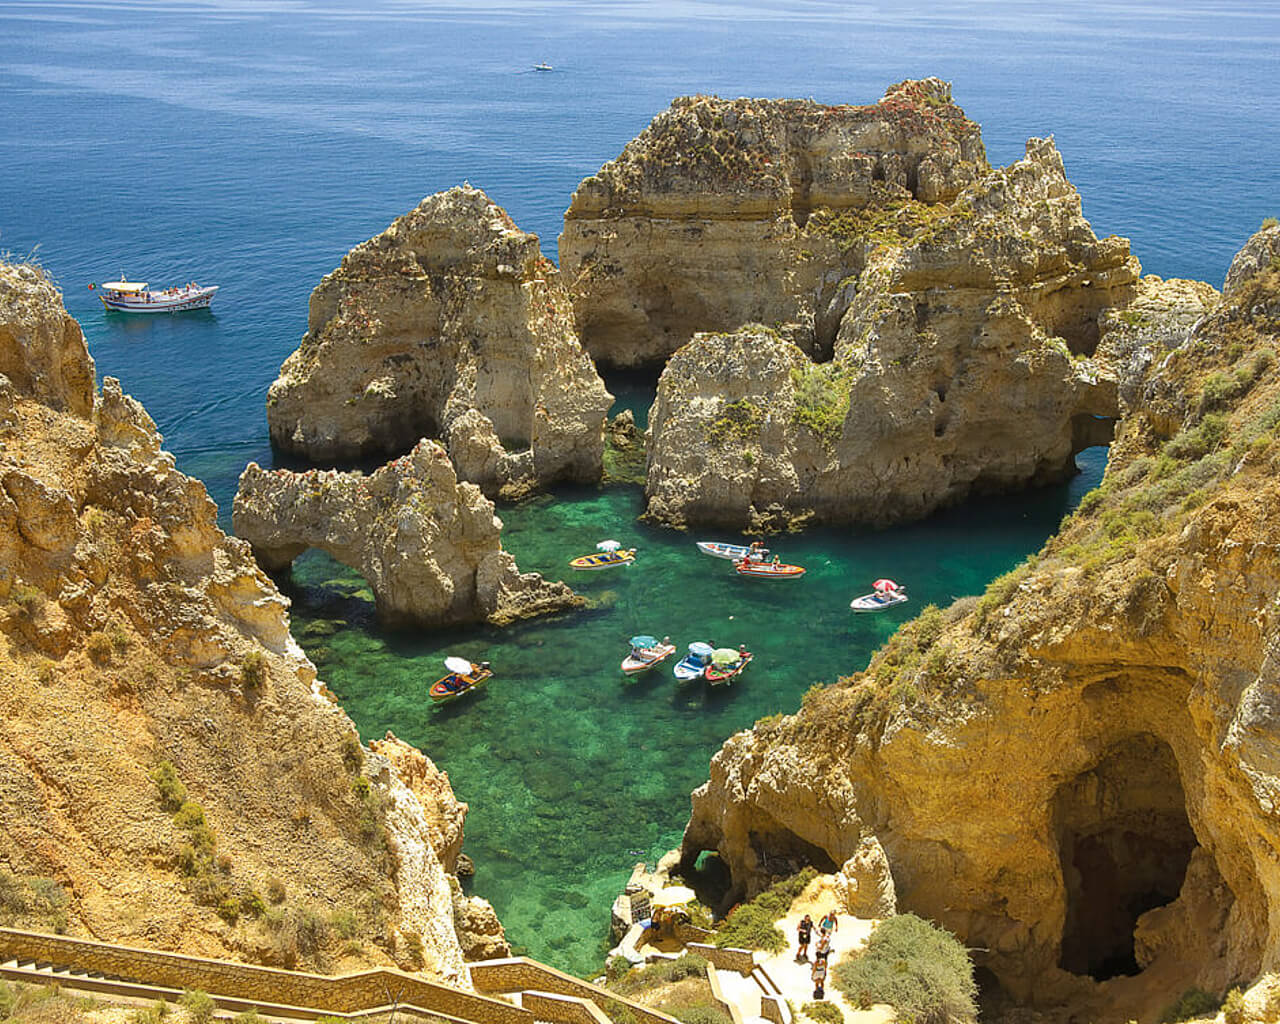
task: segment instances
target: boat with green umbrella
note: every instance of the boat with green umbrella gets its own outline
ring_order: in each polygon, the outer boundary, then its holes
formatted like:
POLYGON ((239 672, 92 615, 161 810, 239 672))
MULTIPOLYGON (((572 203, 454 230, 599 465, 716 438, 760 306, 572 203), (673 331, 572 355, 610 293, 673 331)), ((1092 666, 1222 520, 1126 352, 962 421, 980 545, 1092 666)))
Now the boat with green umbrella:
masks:
POLYGON ((741 645, 737 650, 726 648, 715 649, 712 653, 711 662, 704 671, 704 677, 711 686, 726 684, 742 672, 751 661, 754 656, 741 645))

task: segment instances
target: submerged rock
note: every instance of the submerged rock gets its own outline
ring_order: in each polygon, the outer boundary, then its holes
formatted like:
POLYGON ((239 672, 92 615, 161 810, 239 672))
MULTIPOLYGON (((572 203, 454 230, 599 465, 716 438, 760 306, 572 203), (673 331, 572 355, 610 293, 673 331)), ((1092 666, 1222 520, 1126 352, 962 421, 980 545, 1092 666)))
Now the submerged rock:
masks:
POLYGON ((1007 489, 1064 478, 1075 471, 1073 457, 1081 448, 1108 441, 1118 411, 1119 370, 1097 354, 1104 315, 1138 298, 1139 267, 1122 238, 1095 239, 1051 141, 1032 139, 1024 159, 971 182, 952 201, 927 207, 913 200, 892 200, 854 226, 843 244, 866 257, 861 270, 843 283, 832 359, 818 363, 778 330, 755 324, 726 334, 700 334, 673 356, 661 378, 651 423, 647 489, 650 517, 675 525, 704 521, 753 530, 805 520, 882 523, 922 517, 975 491, 1007 489))
POLYGON ((387 622, 432 625, 485 620, 498 624, 581 605, 582 600, 564 583, 544 581, 538 573, 520 574, 513 557, 501 548, 501 524, 491 503, 473 483, 459 483, 445 449, 424 439, 407 455, 366 476, 361 472, 264 470, 252 461, 242 474, 234 504, 233 521, 237 534, 249 542, 260 562, 271 571, 284 568, 309 547, 319 548, 361 573, 371 586, 380 616, 387 622))
POLYGON ((601 476, 604 418, 612 400, 577 338, 569 298, 553 265, 541 255, 537 236, 518 229, 504 210, 477 189, 463 186, 430 196, 379 235, 353 249, 312 293, 307 332, 269 391, 267 410, 273 444, 318 462, 404 452, 422 436, 440 438, 456 461, 460 475, 493 493, 505 488, 512 494, 559 480, 593 481, 601 476))

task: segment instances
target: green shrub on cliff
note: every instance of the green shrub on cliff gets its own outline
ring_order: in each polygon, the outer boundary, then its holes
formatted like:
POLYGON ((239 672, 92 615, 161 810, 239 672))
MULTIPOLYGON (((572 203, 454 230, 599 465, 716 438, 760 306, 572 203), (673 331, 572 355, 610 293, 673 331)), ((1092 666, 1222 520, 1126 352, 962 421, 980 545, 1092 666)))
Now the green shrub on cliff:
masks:
POLYGON ((1221 999, 1199 988, 1189 988, 1183 992, 1175 1002, 1165 1007, 1159 1018, 1160 1024, 1173 1024, 1180 1021, 1215 1016, 1221 1003, 1221 999))
POLYGON ((947 1024, 955 1020, 972 1020, 976 1015, 976 985, 973 978, 973 966, 966 949, 954 935, 913 914, 902 914, 884 921, 872 933, 863 952, 854 958, 839 963, 834 970, 835 985, 854 1005, 867 1006, 873 1003, 886 1003, 896 1007, 898 1020, 908 1020, 916 1024, 947 1024))
POLYGON ((791 877, 776 883, 747 903, 741 904, 730 913, 714 938, 717 947, 727 947, 765 950, 769 952, 779 952, 786 948, 787 939, 775 926, 775 922, 786 914, 796 898, 816 875, 816 869, 808 867, 791 877))
POLYGON ((823 1024, 844 1024, 844 1015, 840 1008, 835 1003, 823 1001, 811 1001, 804 1004, 801 1009, 803 1014, 811 1020, 823 1024))
POLYGON ((737 444, 746 441, 755 441, 759 436, 764 417, 763 410, 749 399, 744 398, 727 404, 723 407, 719 416, 708 425, 707 432, 708 440, 713 444, 719 446, 729 443, 737 444))
POLYGON ((830 362, 793 368, 790 376, 795 389, 793 422, 808 428, 828 447, 833 446, 840 436, 849 407, 853 370, 830 362))

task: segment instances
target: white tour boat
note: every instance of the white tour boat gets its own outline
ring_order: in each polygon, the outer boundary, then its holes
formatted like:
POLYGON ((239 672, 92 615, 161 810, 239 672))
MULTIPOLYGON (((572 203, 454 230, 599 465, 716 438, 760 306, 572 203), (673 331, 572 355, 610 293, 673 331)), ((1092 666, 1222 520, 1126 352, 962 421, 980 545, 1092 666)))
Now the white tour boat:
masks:
POLYGON ((208 308, 219 286, 202 286, 194 282, 160 291, 149 290, 147 282, 133 282, 121 280, 100 284, 100 299, 107 310, 138 313, 153 313, 172 312, 208 308))

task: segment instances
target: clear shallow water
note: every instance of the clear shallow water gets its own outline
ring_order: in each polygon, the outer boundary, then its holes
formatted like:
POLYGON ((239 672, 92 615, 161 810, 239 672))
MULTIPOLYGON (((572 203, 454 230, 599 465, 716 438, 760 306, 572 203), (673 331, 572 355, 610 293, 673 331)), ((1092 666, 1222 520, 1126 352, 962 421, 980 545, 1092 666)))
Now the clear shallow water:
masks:
MULTIPOLYGON (((206 480, 227 524, 236 478, 248 459, 271 462, 263 405, 267 386, 305 328, 308 293, 344 253, 430 193, 470 179, 539 235, 550 256, 573 187, 611 157, 677 94, 809 96, 828 102, 872 102, 891 81, 933 73, 953 81, 957 100, 982 126, 993 164, 1017 159, 1028 135, 1053 132, 1096 230, 1130 236, 1147 272, 1221 282, 1231 255, 1264 217, 1280 213, 1280 9, 1250 2, 908 3, 527 0, 376 0, 356 6, 298 0, 0 2, 0 249, 39 254, 82 324, 99 367, 147 405, 184 470, 206 480), (106 316, 85 285, 122 272, 162 285, 196 278, 223 286, 213 313, 149 319, 106 316), (550 75, 528 70, 539 59, 556 66, 550 75)), ((475 888, 496 902, 517 941, 556 964, 582 967, 598 942, 605 904, 637 848, 653 853, 676 839, 709 754, 726 734, 768 711, 793 709, 807 684, 855 669, 897 619, 854 620, 846 608, 854 583, 888 571, 864 559, 877 552, 912 583, 917 603, 975 591, 1050 533, 1069 498, 1047 492, 1003 505, 979 505, 906 530, 860 538, 818 533, 788 542, 787 553, 815 568, 791 593, 737 585, 688 541, 634 527, 635 492, 614 491, 502 511, 523 567, 555 570, 606 532, 643 541, 642 563, 624 577, 583 580, 587 594, 615 593, 614 609, 561 623, 449 638, 464 653, 487 652, 504 675, 471 708, 424 713, 419 686, 435 677, 443 642, 381 635, 360 602, 318 607, 309 588, 299 618, 342 618, 336 633, 305 636, 366 737, 390 727, 427 747, 473 804, 468 843, 481 868, 475 888), (685 622, 725 641, 728 613, 756 639, 763 656, 732 695, 678 698, 664 677, 622 690, 610 669, 634 627, 683 634, 685 622)), ((628 382, 621 403, 644 414, 644 382, 628 382)), ((333 575, 318 559, 297 570, 303 583, 333 575)))
POLYGON ((291 588, 297 635, 367 738, 390 730, 423 749, 451 772, 458 795, 471 803, 465 848, 478 864, 473 889, 493 901, 513 940, 553 963, 581 973, 600 966, 609 905, 637 859, 651 860, 677 844, 689 810, 688 793, 706 779, 710 757, 725 737, 769 713, 794 711, 806 689, 864 666, 872 651, 920 607, 976 592, 1034 549, 1103 472, 1105 449, 1093 449, 1079 456, 1084 471, 1068 484, 1005 500, 981 499, 918 524, 875 533, 823 530, 772 539, 772 549, 809 570, 799 580, 767 581, 739 579, 730 563, 699 554, 689 536, 636 524, 642 503, 636 487, 557 494, 503 510, 504 542, 523 568, 566 579, 594 605, 589 611, 500 630, 481 628, 438 635, 379 632, 363 582, 324 556, 307 556, 296 565, 291 588), (757 657, 731 688, 676 684, 668 663, 628 680, 618 669, 633 633, 669 634, 680 647, 699 639, 724 647, 745 643, 757 657), (441 674, 445 653, 492 662, 496 676, 482 691, 434 708, 424 691, 441 674), (573 573, 565 562, 608 536, 640 548, 636 565, 597 573, 573 573), (883 575, 908 585, 912 601, 883 613, 854 615, 847 603, 883 575))

